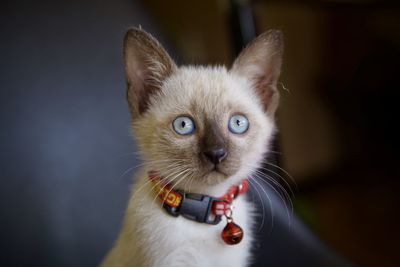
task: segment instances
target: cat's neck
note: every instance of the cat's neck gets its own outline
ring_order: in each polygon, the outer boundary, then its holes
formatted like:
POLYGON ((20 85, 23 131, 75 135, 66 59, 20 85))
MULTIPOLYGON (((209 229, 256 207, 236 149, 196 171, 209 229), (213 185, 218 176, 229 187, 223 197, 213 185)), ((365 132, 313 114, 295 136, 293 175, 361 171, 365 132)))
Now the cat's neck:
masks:
MULTIPOLYGON (((212 196, 217 197, 224 195, 231 186, 240 182, 244 177, 239 177, 233 176, 231 177, 227 177, 226 180, 220 182, 216 184, 208 185, 210 184, 202 184, 197 181, 201 181, 201 178, 199 177, 196 182, 191 181, 183 182, 179 185, 169 185, 174 190, 181 190, 187 193, 192 193, 208 195, 212 196)), ((150 178, 149 175, 150 170, 145 170, 144 168, 142 177, 143 181, 141 182, 147 182, 151 188, 154 183, 149 183, 150 178)), ((157 183, 157 181, 154 182, 157 183)))
POLYGON ((224 181, 214 185, 197 185, 193 187, 189 188, 184 188, 182 189, 189 192, 186 193, 192 193, 203 194, 212 196, 217 197, 224 195, 231 186, 234 185, 236 180, 231 177, 229 177, 224 181))

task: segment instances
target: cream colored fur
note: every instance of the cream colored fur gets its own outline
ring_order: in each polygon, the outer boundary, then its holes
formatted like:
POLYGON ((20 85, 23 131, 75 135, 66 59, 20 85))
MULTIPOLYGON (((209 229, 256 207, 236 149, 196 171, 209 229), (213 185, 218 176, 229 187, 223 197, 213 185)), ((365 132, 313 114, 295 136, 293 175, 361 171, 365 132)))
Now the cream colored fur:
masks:
MULTIPOLYGON (((173 186, 188 192, 222 196, 230 186, 251 174, 260 164, 268 150, 268 146, 275 129, 273 116, 274 110, 271 106, 277 97, 276 82, 279 72, 273 80, 268 75, 260 64, 247 62, 256 54, 264 53, 271 58, 256 59, 264 63, 272 58, 278 47, 281 55, 281 43, 272 40, 278 38, 276 32, 262 36, 246 49, 230 71, 223 67, 176 67, 155 39, 140 29, 132 29, 125 41, 125 60, 128 85, 128 98, 133 118, 133 130, 144 164, 136 176, 121 232, 113 248, 100 266, 105 267, 130 267, 134 266, 151 267, 198 267, 202 266, 233 267, 243 267, 249 265, 252 234, 252 206, 244 196, 239 196, 234 202, 233 219, 244 231, 244 237, 241 243, 231 246, 224 243, 220 236, 222 230, 226 224, 226 219, 217 225, 210 225, 191 221, 181 216, 173 217, 164 211, 159 200, 152 189, 153 185, 148 179, 147 172, 155 169, 173 186), (203 138, 207 138, 206 122, 213 121, 229 147, 228 156, 221 164, 221 169, 225 175, 211 170, 199 158, 203 138), (196 132, 188 136, 181 136, 174 132, 171 124, 175 117, 188 114, 196 123, 196 132), (235 114, 244 114, 250 122, 250 128, 244 135, 230 133, 227 126, 230 117, 235 114), (140 112, 136 107, 141 100, 139 90, 151 91, 144 111, 140 112), (269 91, 268 98, 260 97, 260 90, 269 91), (143 38, 148 44, 143 49, 143 38), (142 67, 137 61, 141 60, 145 63, 142 67), (151 52, 152 49, 162 49, 155 53, 151 52), (258 51, 262 48, 270 51, 258 51), (150 85, 145 83, 151 79, 150 85)), ((280 62, 275 62, 276 68, 280 68, 280 62)), ((267 64, 270 70, 274 68, 267 64)))

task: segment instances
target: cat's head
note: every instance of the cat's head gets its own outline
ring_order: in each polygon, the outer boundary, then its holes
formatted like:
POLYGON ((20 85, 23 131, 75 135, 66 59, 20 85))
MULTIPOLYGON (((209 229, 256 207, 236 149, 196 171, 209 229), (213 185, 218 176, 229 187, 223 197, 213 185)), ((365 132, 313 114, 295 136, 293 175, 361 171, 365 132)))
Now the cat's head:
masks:
POLYGON ((237 180, 245 177, 258 167, 268 149, 268 145, 274 132, 274 114, 277 107, 279 97, 277 86, 281 66, 283 46, 282 34, 278 31, 269 31, 261 35, 248 45, 237 58, 229 70, 224 67, 200 67, 196 66, 178 67, 158 42, 150 35, 141 29, 133 28, 127 32, 124 42, 124 52, 125 72, 127 80, 127 96, 133 123, 133 128, 140 152, 148 169, 158 172, 168 181, 174 184, 179 183, 179 187, 209 185, 214 185, 228 179, 237 180))

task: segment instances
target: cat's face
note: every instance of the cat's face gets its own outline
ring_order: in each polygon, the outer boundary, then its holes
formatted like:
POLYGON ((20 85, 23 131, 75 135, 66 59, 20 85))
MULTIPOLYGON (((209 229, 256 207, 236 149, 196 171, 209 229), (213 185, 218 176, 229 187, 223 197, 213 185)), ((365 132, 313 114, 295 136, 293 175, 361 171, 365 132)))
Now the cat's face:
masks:
POLYGON ((211 184, 216 183, 235 175, 244 178, 251 168, 257 166, 267 148, 267 143, 271 136, 273 129, 273 124, 262 108, 261 103, 246 80, 228 72, 223 68, 183 68, 178 70, 163 83, 160 94, 153 97, 149 110, 134 123, 134 128, 139 146, 147 160, 153 161, 154 168, 170 180, 175 179, 201 179, 201 182, 211 184))
MULTIPOLYGON (((133 44, 134 51, 130 51, 125 42, 125 59, 128 83, 128 99, 133 117, 133 126, 136 139, 147 166, 173 184, 177 184, 181 187, 194 186, 202 184, 213 185, 229 179, 242 179, 258 167, 266 152, 274 130, 273 114, 275 110, 277 98, 276 85, 271 82, 271 76, 261 78, 262 72, 256 68, 258 59, 249 58, 248 52, 238 58, 230 71, 222 67, 177 67, 155 40, 141 30, 134 29, 133 44), (247 75, 255 71, 254 81, 247 75), (143 40, 149 44, 143 47, 143 40), (265 87, 259 93, 259 86, 265 87), (138 63, 132 66, 132 60, 138 63), (140 45, 134 40, 141 40, 140 45)), ((255 52, 253 56, 260 55, 257 48, 255 52)), ((126 42, 130 41, 128 36, 126 42)), ((251 45, 247 50, 252 49, 251 45)))

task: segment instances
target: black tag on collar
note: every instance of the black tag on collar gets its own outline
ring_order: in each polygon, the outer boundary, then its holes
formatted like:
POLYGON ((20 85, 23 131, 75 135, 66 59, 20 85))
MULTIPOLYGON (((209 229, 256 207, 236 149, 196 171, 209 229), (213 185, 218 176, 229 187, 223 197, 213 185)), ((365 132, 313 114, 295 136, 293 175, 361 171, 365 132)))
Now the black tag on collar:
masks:
POLYGON ((220 201, 219 199, 206 195, 191 193, 185 193, 181 191, 177 191, 182 195, 182 200, 180 206, 176 208, 170 206, 164 203, 163 207, 169 214, 175 217, 181 215, 187 219, 203 223, 214 225, 218 224, 221 220, 222 215, 214 215, 212 212, 212 205, 214 201, 220 201))

